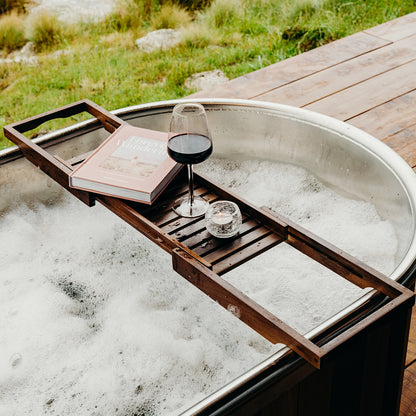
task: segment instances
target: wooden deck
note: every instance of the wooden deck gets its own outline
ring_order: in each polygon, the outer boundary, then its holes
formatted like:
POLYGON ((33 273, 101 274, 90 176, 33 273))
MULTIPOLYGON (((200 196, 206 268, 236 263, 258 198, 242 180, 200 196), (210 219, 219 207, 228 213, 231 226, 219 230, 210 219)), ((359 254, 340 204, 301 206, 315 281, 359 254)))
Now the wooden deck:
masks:
MULTIPOLYGON (((212 89, 196 93, 191 97, 215 97, 251 99, 276 102, 300 107, 323 113, 347 122, 371 134, 391 147, 416 171, 416 12, 342 39, 230 81, 212 89)), ((400 413, 401 416, 416 414, 416 309, 414 309, 408 347, 400 413)))

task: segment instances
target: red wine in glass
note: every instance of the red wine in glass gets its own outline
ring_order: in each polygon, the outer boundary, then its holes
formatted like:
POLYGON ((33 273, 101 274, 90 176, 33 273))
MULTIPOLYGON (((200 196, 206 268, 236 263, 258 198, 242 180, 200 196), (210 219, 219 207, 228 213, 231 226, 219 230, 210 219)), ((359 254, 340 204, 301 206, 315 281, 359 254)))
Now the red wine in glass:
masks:
POLYGON ((183 164, 197 164, 203 162, 211 155, 213 147, 212 142, 208 137, 198 134, 180 134, 170 138, 168 142, 168 153, 171 158, 177 162, 183 164))
POLYGON ((186 217, 197 217, 206 213, 209 203, 200 197, 194 196, 193 187, 193 174, 192 165, 203 162, 211 155, 213 149, 211 135, 208 125, 206 114, 202 105, 197 103, 182 103, 176 105, 173 110, 170 124, 169 137, 167 148, 169 156, 178 163, 186 164, 188 168, 188 195, 185 197, 175 202, 174 207, 175 212, 180 215, 186 217))

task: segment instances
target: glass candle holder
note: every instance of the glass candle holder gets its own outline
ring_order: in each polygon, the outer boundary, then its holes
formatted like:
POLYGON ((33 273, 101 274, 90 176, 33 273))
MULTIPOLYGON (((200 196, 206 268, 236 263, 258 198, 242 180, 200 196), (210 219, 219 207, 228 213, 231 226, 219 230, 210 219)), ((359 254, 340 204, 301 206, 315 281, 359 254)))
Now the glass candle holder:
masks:
POLYGON ((238 233, 242 223, 241 213, 238 205, 230 201, 218 201, 213 203, 209 206, 205 215, 205 222, 206 228, 211 235, 218 238, 227 238, 235 236, 238 233))

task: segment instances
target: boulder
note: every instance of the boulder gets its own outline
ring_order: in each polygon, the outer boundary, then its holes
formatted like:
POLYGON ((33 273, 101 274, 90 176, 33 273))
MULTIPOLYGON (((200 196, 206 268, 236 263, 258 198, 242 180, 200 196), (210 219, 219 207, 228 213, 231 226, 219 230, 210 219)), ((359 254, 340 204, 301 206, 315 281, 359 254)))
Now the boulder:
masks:
POLYGON ((28 42, 23 48, 18 51, 13 52, 9 54, 7 58, 3 59, 0 59, 0 63, 19 63, 29 65, 37 65, 38 61, 35 50, 34 42, 28 42))
POLYGON ((141 50, 145 52, 151 52, 155 50, 166 50, 171 48, 179 44, 181 39, 180 32, 176 30, 172 29, 161 29, 156 31, 151 32, 145 36, 136 40, 135 43, 137 47, 141 50))
POLYGON ((212 70, 214 71, 209 71, 198 73, 192 75, 186 79, 184 84, 186 88, 198 91, 210 88, 225 82, 229 80, 229 79, 222 71, 218 70, 212 70))

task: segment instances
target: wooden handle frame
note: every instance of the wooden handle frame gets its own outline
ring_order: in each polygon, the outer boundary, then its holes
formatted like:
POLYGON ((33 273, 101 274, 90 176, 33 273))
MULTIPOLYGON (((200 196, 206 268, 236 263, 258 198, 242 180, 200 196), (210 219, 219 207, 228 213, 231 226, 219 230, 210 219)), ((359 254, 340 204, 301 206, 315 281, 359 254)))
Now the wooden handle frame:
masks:
POLYGON ((67 105, 6 126, 4 128, 4 132, 6 137, 18 146, 26 158, 34 164, 82 201, 90 206, 94 205, 94 197, 92 193, 75 189, 69 187, 69 175, 71 171, 68 166, 61 161, 53 156, 37 144, 22 134, 36 128, 42 124, 53 119, 70 117, 83 112, 87 112, 97 118, 101 123, 105 129, 111 133, 122 124, 125 122, 105 109, 86 99, 67 105))
MULTIPOLYGON (((212 264, 208 261, 210 254, 205 259, 174 237, 174 231, 167 232, 152 220, 151 210, 159 212, 163 204, 169 208, 172 202, 168 199, 172 196, 176 199, 174 190, 165 191, 165 200, 153 207, 132 204, 117 198, 73 189, 69 187, 69 175, 72 170, 72 165, 79 162, 84 157, 80 156, 70 161, 64 161, 52 156, 44 149, 25 137, 22 133, 37 127, 48 120, 61 117, 68 117, 84 111, 94 115, 102 124, 107 131, 112 132, 125 122, 89 100, 83 100, 5 127, 5 136, 18 145, 26 158, 81 200, 91 206, 96 200, 172 255, 173 269, 215 301, 272 343, 283 343, 301 356, 316 368, 320 368, 325 357, 344 343, 395 309, 401 307, 410 308, 416 300, 413 292, 308 231, 287 219, 266 208, 259 209, 200 175, 196 175, 196 179, 216 198, 232 200, 238 204, 243 214, 251 217, 269 231, 265 234, 268 242, 262 249, 255 239, 255 249, 246 250, 246 244, 238 241, 245 239, 237 237, 230 243, 233 248, 228 259, 234 259, 236 252, 240 253, 245 251, 249 252, 236 260, 226 260, 227 265, 212 264), (219 276, 242 264, 257 255, 281 242, 285 242, 361 288, 371 287, 388 297, 389 301, 356 324, 343 331, 324 345, 319 346, 292 328, 219 276)), ((181 231, 188 225, 168 214, 170 223, 179 224, 181 231)), ((189 228, 196 226, 193 219, 189 228)))

